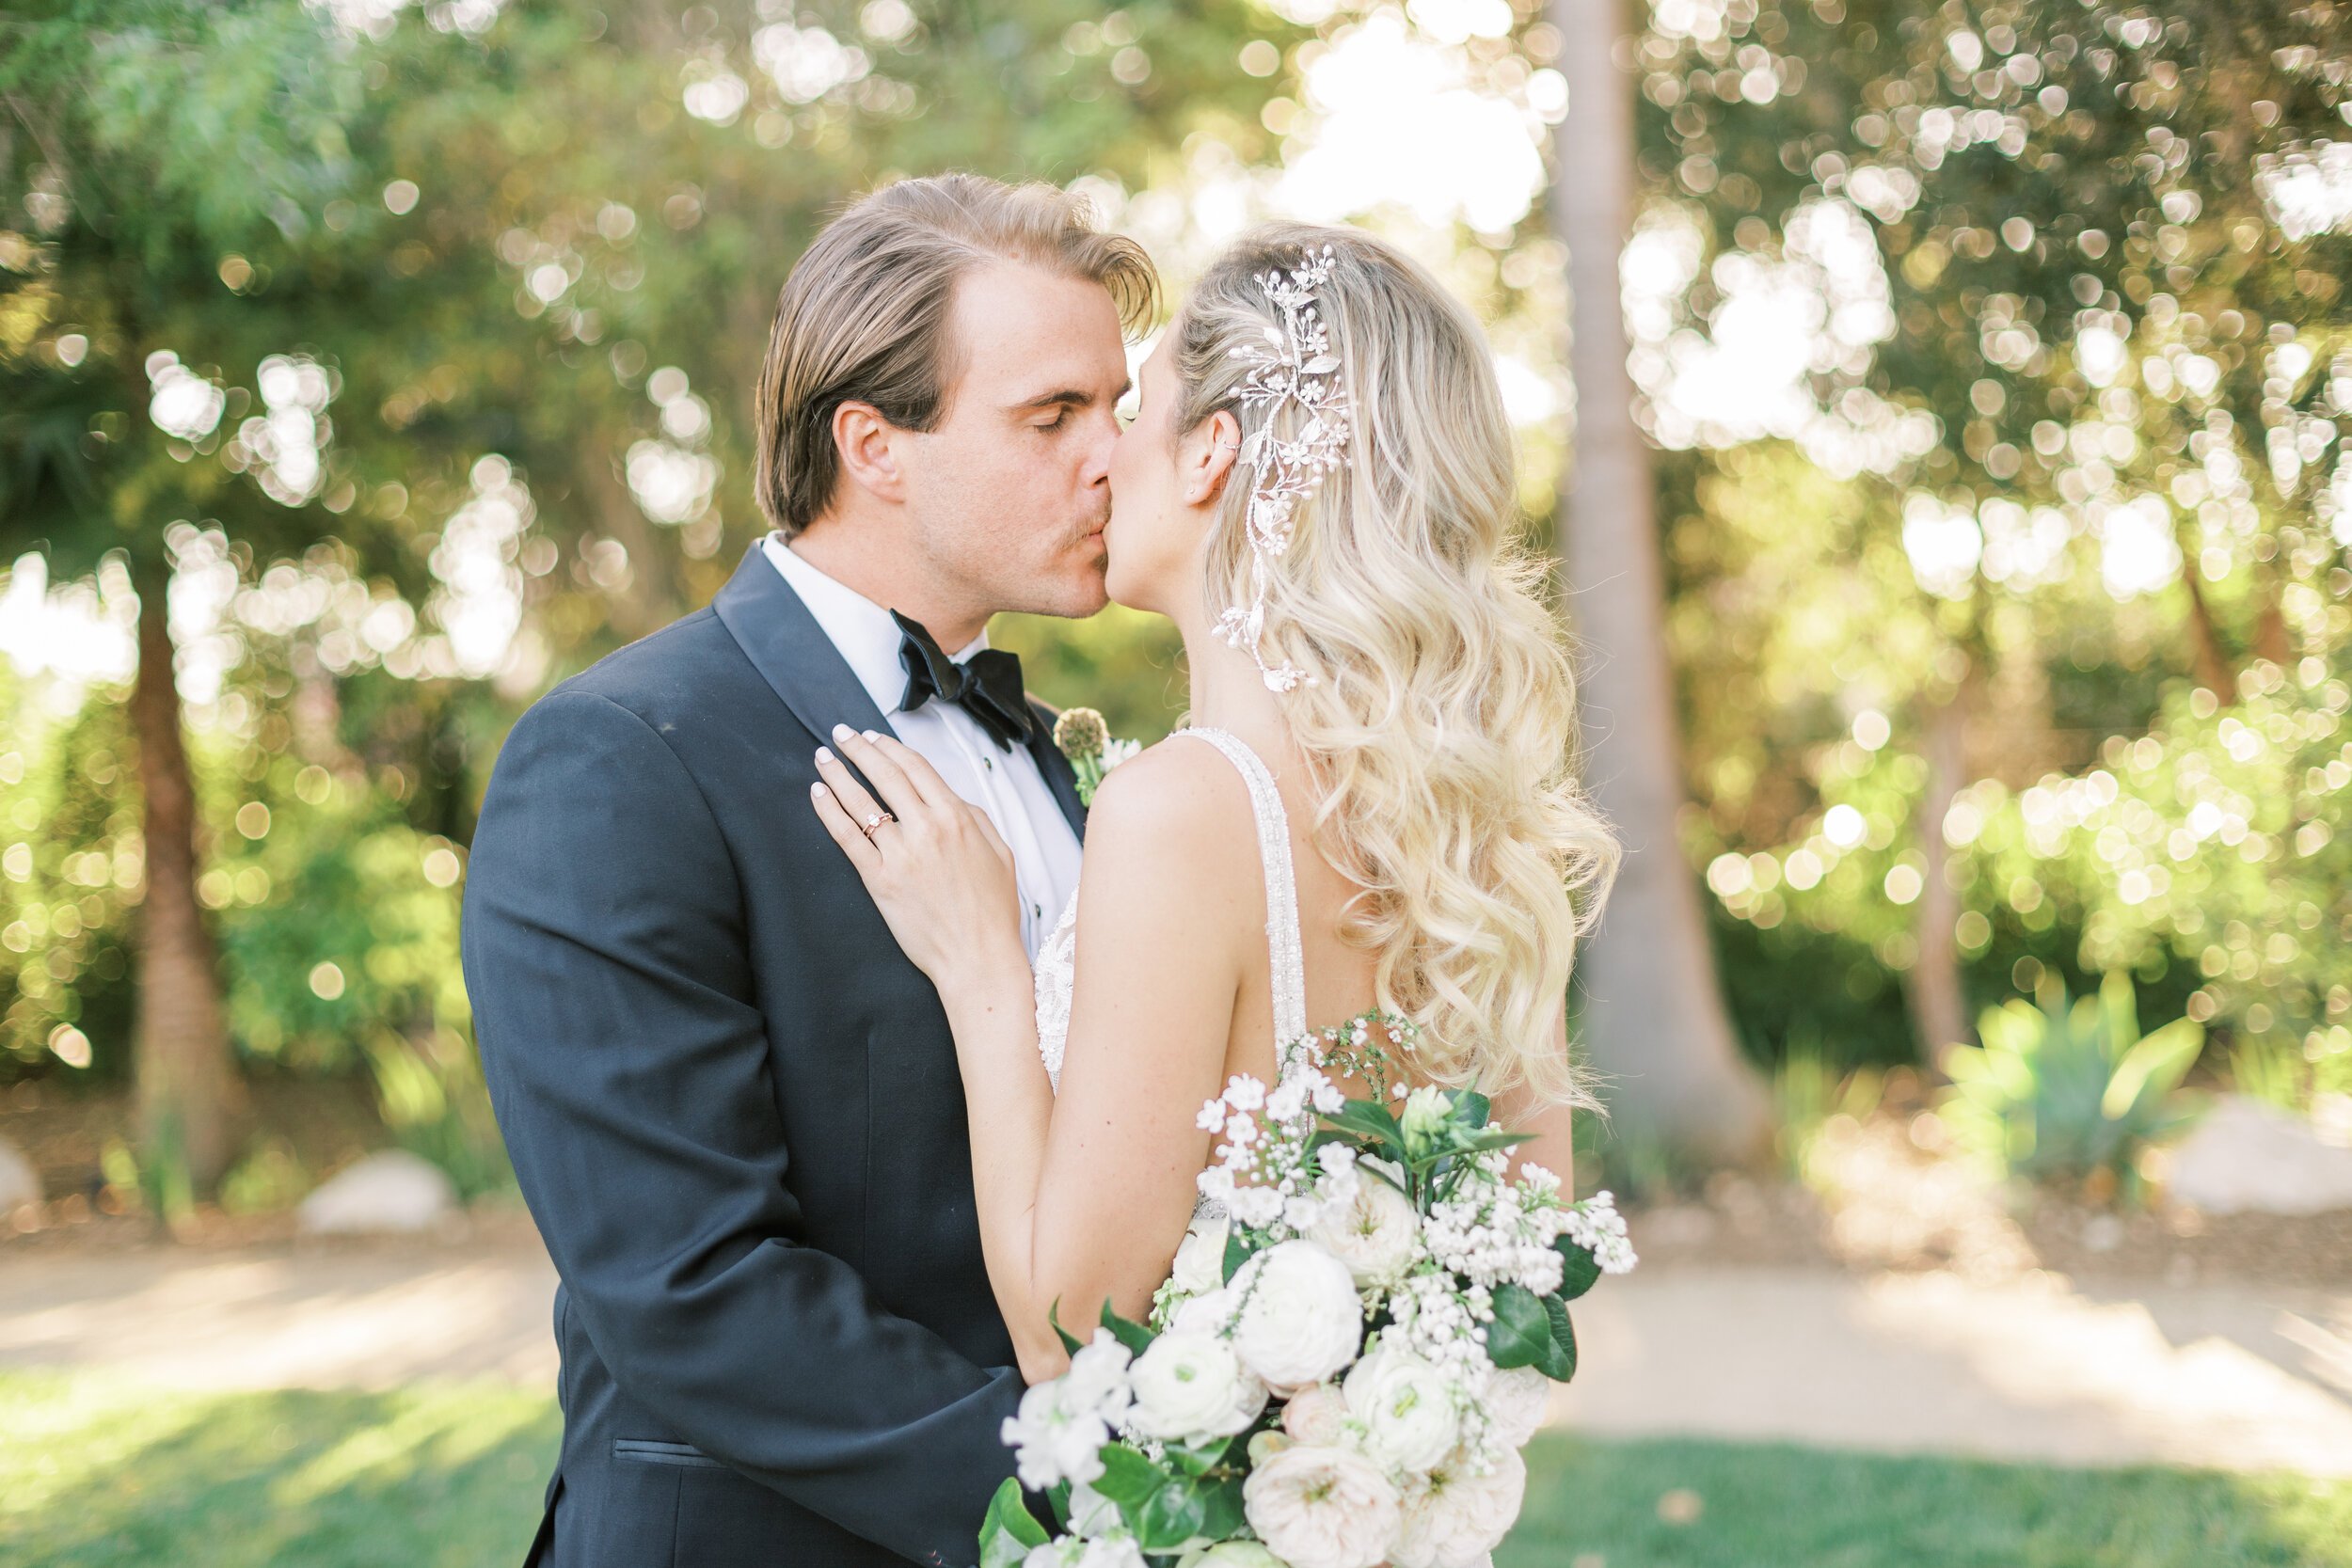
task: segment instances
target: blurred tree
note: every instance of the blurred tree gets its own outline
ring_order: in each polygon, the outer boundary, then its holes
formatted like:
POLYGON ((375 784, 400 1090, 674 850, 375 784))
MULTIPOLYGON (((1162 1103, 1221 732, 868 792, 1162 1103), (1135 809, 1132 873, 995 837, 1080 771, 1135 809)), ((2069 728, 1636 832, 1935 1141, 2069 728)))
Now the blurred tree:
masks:
MULTIPOLYGON (((21 8, 0 28, 0 87, 11 123, 0 149, 0 175, 32 227, 6 233, 0 312, 0 516, 9 555, 39 548, 57 577, 78 575, 119 554, 138 599, 138 667, 129 703, 144 815, 136 1036, 141 1128, 147 1150, 209 1187, 232 1158, 238 1091, 222 1010, 215 945, 196 895, 198 811, 185 747, 167 600, 172 563, 167 533, 194 515, 220 518, 250 558, 297 549, 316 537, 320 514, 308 506, 336 477, 320 461, 338 378, 327 365, 288 347, 284 324, 235 309, 253 270, 222 260, 259 250, 301 259, 312 212, 341 190, 349 164, 344 128, 358 87, 348 61, 321 49, 314 14, 292 0, 214 6, 154 0, 102 5, 56 0, 21 8), (254 391, 220 385, 216 362, 254 377, 254 391), (201 342, 205 360, 184 365, 174 347, 201 342)), ((288 264, 288 293, 302 293, 300 271, 288 264)))
MULTIPOLYGON (((1881 885, 1912 927, 1878 940, 1881 959, 1906 974, 1920 1052, 1950 1043, 1960 964, 1990 951, 1999 917, 2041 903, 1989 910, 1965 847, 1947 833, 1971 781, 2089 768, 2105 736, 2145 731, 2165 676, 2203 687, 2224 706, 2272 688, 2281 669, 2323 692, 2352 632, 2343 428, 2352 403, 2352 313, 2342 134, 2352 40, 2342 7, 2277 0, 2244 6, 1782 0, 1780 4, 1660 5, 1641 48, 1644 163, 1661 255, 1680 255, 1693 284, 1645 338, 1653 433, 1733 483, 1739 432, 1654 422, 1701 326, 1728 327, 1786 268, 1818 279, 1830 313, 1800 384, 1812 409, 1770 432, 1855 491, 1861 551, 1799 592, 1815 606, 1843 578, 1842 620, 1897 634, 1862 632, 1836 651, 1801 638, 1770 639, 1802 658, 1742 669, 1739 653, 1788 602, 1730 590, 1698 545, 1689 562, 1691 689, 1713 831, 1820 865, 1883 843, 1878 816, 1834 843, 1818 808, 1877 767, 1864 756, 1889 743, 1919 763, 1887 806, 1905 826, 1881 885), (1812 772, 1815 800, 1770 786, 1812 772)), ((1724 869, 1742 907, 1776 920, 1784 893, 1724 869)), ((1790 513, 1792 553, 1820 542, 1790 513)))
POLYGON ((1606 1077, 1618 1137, 1659 1144, 1697 1162, 1736 1163, 1759 1153, 1769 1133, 1767 1096, 1741 1058, 1724 1006, 1695 883, 1679 837, 1684 800, 1675 679, 1664 634, 1665 603, 1648 451, 1632 420, 1618 271, 1634 209, 1633 103, 1630 79, 1621 62, 1631 17, 1615 0, 1562 0, 1550 13, 1564 40, 1570 110, 1557 135, 1552 213, 1570 261, 1572 372, 1578 395, 1574 446, 1559 531, 1571 620, 1593 657, 1582 677, 1582 702, 1600 732, 1590 743, 1588 775, 1597 802, 1618 826, 1629 851, 1599 928, 1582 955, 1581 1034, 1586 1053, 1606 1077))

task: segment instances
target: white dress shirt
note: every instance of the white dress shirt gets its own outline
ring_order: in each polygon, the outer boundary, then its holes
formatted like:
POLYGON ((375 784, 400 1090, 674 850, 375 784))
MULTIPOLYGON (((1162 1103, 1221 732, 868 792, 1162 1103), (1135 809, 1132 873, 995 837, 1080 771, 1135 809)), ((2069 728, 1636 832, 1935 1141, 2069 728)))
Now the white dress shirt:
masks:
MULTIPOLYGON (((957 704, 932 699, 912 712, 899 710, 908 677, 899 657, 902 635, 887 610, 828 576, 787 546, 779 532, 770 532, 762 546, 765 553, 839 652, 900 740, 928 760, 958 796, 984 812, 1013 851, 1025 945, 1031 958, 1078 885, 1080 842, 1029 752, 1019 745, 1001 751, 975 718, 957 704)), ((988 646, 986 632, 951 656, 960 664, 988 646)))

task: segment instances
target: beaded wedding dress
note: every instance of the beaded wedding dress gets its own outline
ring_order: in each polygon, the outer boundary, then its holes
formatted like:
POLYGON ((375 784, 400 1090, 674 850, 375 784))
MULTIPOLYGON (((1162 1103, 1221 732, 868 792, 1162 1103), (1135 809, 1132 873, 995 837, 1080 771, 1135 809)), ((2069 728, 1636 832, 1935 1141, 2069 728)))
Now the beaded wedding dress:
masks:
MULTIPOLYGON (((1270 955, 1276 1061, 1307 1034, 1303 953, 1287 815, 1271 770, 1246 742, 1223 729, 1189 728, 1174 733, 1211 743, 1233 763, 1248 785, 1256 825, 1265 886, 1266 926, 1270 955)), ((1040 948, 1034 967, 1037 1030, 1041 1053, 1057 1090, 1066 1047, 1074 981, 1074 927, 1077 895, 1074 890, 1055 927, 1040 948)))

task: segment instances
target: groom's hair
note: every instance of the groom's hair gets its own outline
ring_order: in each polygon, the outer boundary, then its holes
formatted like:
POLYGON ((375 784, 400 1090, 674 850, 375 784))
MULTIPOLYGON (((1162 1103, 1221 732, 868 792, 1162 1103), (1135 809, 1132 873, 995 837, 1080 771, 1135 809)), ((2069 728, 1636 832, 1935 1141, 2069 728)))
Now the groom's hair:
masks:
POLYGON ((796 263, 783 287, 757 389, 756 499, 770 522, 789 537, 806 528, 831 502, 840 468, 831 423, 843 402, 867 402, 893 426, 920 432, 935 428, 963 366, 956 361, 950 314, 955 284, 965 272, 993 260, 1018 261, 1100 284, 1112 294, 1123 329, 1138 331, 1154 313, 1157 277, 1143 248, 1127 237, 1096 230, 1086 199, 1040 182, 1014 186, 973 174, 958 173, 897 182, 864 197, 826 228, 796 263))

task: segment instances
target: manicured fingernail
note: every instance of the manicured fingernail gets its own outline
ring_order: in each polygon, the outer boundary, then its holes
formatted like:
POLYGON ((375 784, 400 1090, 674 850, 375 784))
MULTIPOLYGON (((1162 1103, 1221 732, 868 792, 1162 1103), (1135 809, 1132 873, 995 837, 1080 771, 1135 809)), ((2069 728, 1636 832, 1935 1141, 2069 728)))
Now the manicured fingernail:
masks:
POLYGON ((833 752, 827 748, 820 746, 815 753, 817 760, 821 764, 834 760, 833 752))
POLYGON ((832 732, 834 738, 837 741, 848 740, 853 732, 846 723, 836 723, 832 732))
POLYGON ((863 732, 863 737, 871 744, 879 741, 880 737, 879 733, 869 730, 863 732))
POLYGON ((825 791, 826 785, 821 782, 813 782, 810 787, 810 792, 813 798, 821 798, 825 791))

